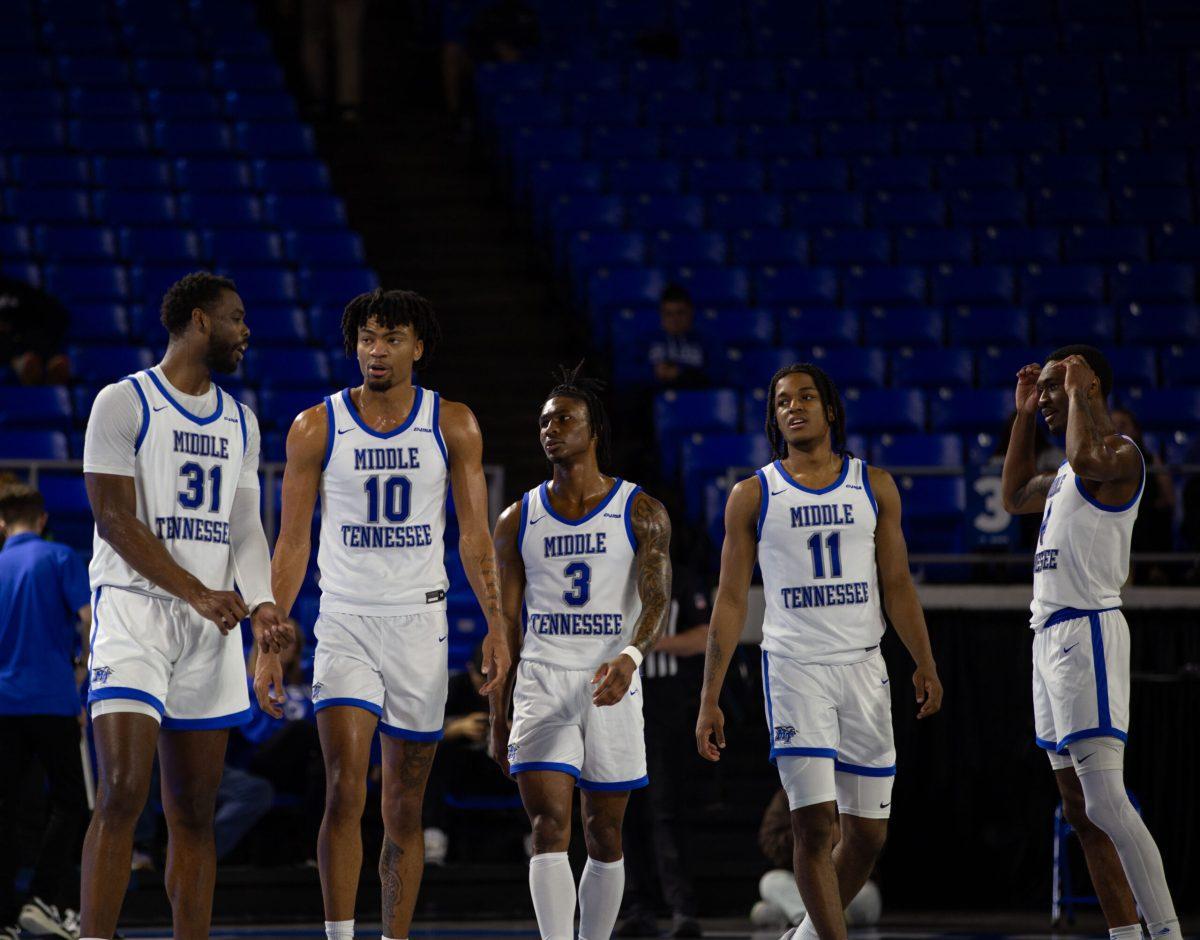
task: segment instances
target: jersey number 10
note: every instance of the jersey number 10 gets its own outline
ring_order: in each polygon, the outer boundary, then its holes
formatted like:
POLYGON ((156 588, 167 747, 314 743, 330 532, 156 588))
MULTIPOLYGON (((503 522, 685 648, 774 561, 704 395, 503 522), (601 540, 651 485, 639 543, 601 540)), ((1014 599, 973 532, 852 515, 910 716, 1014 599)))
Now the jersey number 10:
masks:
POLYGON ((402 523, 409 517, 411 501, 411 481, 405 476, 390 476, 380 484, 380 477, 373 476, 366 479, 364 486, 367 496, 367 520, 370 524, 379 522, 381 507, 384 516, 389 523, 402 523))

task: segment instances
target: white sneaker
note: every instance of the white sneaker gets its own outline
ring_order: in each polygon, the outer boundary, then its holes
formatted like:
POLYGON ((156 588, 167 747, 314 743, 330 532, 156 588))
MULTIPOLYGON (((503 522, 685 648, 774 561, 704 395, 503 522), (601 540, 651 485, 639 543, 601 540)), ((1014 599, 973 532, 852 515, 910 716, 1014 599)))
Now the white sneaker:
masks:
POLYGON ((765 929, 779 929, 789 925, 788 918, 783 910, 769 901, 760 899, 751 909, 749 918, 753 927, 765 929))
POLYGON ((448 851, 448 836, 442 829, 432 827, 424 829, 424 859, 427 864, 438 866, 445 865, 448 851))
POLYGON ((63 940, 78 940, 78 917, 72 910, 61 915, 55 906, 46 903, 39 898, 33 897, 22 909, 19 916, 19 924, 22 929, 33 936, 46 937, 57 937, 63 940))

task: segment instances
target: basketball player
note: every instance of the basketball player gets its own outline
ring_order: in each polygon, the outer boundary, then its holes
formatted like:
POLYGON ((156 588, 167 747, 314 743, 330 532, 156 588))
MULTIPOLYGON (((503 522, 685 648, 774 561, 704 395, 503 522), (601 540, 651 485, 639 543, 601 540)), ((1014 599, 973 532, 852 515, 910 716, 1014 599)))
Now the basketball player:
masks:
POLYGON ((579 940, 609 940, 625 889, 621 829, 630 790, 648 784, 638 668, 659 637, 670 602, 670 521, 664 508, 636 485, 601 473, 599 462, 607 457, 608 421, 594 386, 574 369, 550 392, 539 416, 540 442, 552 468, 552 477, 501 513, 495 532, 504 613, 515 638, 524 623, 519 669, 491 700, 493 756, 516 778, 534 836, 528 881, 542 939, 572 940, 577 896, 580 910, 579 940), (588 858, 577 890, 567 856, 574 786, 579 785, 588 858), (511 693, 514 715, 510 730, 507 713, 511 693))
POLYGON ((160 313, 170 339, 161 363, 104 388, 93 403, 85 438, 84 475, 96 526, 90 574, 93 615, 89 701, 99 768, 96 806, 82 853, 81 934, 89 938, 112 938, 129 878, 134 827, 147 797, 156 745, 161 769, 163 806, 169 833, 165 879, 176 938, 208 937, 215 872, 213 813, 229 728, 251 720, 239 623, 248 613, 261 649, 289 642, 291 630, 272 603, 268 546, 259 513, 259 430, 252 412, 211 381, 211 372, 232 373, 245 354, 250 333, 234 282, 201 271, 183 278, 166 292, 160 313))
POLYGON ((1104 355, 1092 346, 1074 345, 1054 351, 1043 367, 1032 363, 1017 372, 1016 411, 1002 474, 1004 507, 1009 513, 1043 513, 1032 575, 1033 695, 1037 744, 1046 750, 1062 797, 1065 817, 1078 832, 1094 886, 1113 938, 1140 938, 1139 907, 1153 937, 1181 937, 1157 845, 1127 796, 1123 780, 1123 756, 1129 713, 1129 634, 1121 607, 1120 589, 1128 576, 1131 538, 1145 481, 1145 460, 1132 440, 1114 432, 1107 408, 1113 373, 1104 355), (1051 433, 1065 434, 1067 458, 1056 472, 1037 473, 1034 454, 1035 421, 1039 409, 1051 433))
POLYGON ((895 770, 889 679, 879 647, 886 613, 917 665, 912 679, 922 720, 940 709, 942 694, 922 612, 908 569, 898 490, 891 476, 845 451, 845 411, 836 387, 820 367, 798 363, 778 371, 770 382, 765 430, 777 459, 734 487, 728 501, 719 586, 711 620, 696 737, 698 751, 716 762, 724 745, 724 720, 718 701, 726 670, 744 626, 748 591, 756 559, 762 571, 766 606, 762 645, 763 681, 772 752, 789 802, 795 844, 794 872, 808 916, 796 935, 824 940, 842 940, 847 934, 842 912, 864 884, 885 842, 895 770))
MULTIPOLYGON (((317 494, 322 495, 319 558, 321 600, 316 632, 313 696, 327 779, 326 807, 317 845, 328 938, 346 940, 354 935, 354 906, 362 860, 361 823, 371 747, 377 726, 382 732, 382 816, 386 833, 379 863, 385 937, 407 939, 424 865, 421 811, 425 786, 443 726, 448 677, 444 532, 448 484, 453 490, 463 565, 488 621, 483 670, 492 684, 504 678, 510 658, 499 606, 499 584, 490 537, 480 429, 470 409, 413 384, 414 365, 431 357, 441 333, 431 303, 413 292, 375 290, 352 299, 342 319, 344 348, 360 365, 364 384, 329 396, 297 417, 288 435, 280 530, 271 576, 282 611, 290 610, 305 577, 310 553, 310 527, 317 494)), ((258 658, 255 686, 262 708, 276 714, 284 680, 278 655, 258 658)))

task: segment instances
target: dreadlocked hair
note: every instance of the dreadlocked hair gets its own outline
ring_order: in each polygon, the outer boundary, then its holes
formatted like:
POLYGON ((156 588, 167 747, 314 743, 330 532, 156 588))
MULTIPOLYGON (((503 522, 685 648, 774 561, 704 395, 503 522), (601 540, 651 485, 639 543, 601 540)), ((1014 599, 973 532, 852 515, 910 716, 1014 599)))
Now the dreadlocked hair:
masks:
POLYGON ((779 427, 775 413, 775 396, 779 381, 787 375, 801 373, 809 375, 816 386, 823 408, 832 408, 834 415, 830 422, 831 445, 834 452, 840 455, 847 455, 845 436, 845 407, 836 385, 826 372, 817 365, 804 362, 780 368, 771 379, 766 402, 766 418, 765 431, 773 453, 779 460, 787 457, 787 444, 779 427))
POLYGON ((421 295, 411 291, 375 289, 371 292, 360 294, 346 305, 342 319, 342 327, 346 354, 353 358, 356 354, 359 330, 373 317, 383 329, 393 329, 400 326, 411 326, 424 345, 421 364, 427 366, 441 340, 441 329, 431 303, 421 295))
POLYGON ((583 401, 586 407, 592 435, 596 438, 598 463, 605 465, 609 459, 610 449, 610 434, 608 417, 600 395, 605 387, 603 381, 583 375, 583 360, 573 368, 559 366, 555 374, 557 383, 546 396, 545 401, 558 397, 568 397, 583 401))

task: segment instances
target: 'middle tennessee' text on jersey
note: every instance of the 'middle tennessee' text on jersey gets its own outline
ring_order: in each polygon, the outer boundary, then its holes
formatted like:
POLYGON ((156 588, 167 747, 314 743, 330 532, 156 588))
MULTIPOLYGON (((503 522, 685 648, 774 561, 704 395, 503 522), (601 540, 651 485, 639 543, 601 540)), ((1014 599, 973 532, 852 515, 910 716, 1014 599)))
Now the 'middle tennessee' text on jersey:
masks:
POLYGON ((777 461, 757 471, 761 497, 758 531, 758 561, 763 576, 765 607, 762 648, 769 652, 802 662, 844 664, 865 660, 878 644, 884 628, 879 592, 875 548, 877 508, 863 460, 844 456, 841 474, 833 484, 818 490, 799 485, 777 461))
POLYGON ((617 479, 607 497, 584 517, 574 521, 559 516, 551 506, 546 483, 526 493, 522 500, 518 542, 525 570, 525 629, 520 658, 570 670, 591 670, 614 657, 631 642, 633 627, 641 612, 636 573, 636 540, 632 529, 631 506, 641 487, 617 479))
POLYGON ((401 616, 444 608, 448 581, 444 564, 445 511, 448 482, 448 455, 439 427, 440 395, 416 386, 411 412, 403 424, 388 432, 373 431, 362 420, 347 390, 326 398, 328 436, 321 483, 321 521, 318 560, 320 574, 321 610, 370 616, 401 616))
POLYGON ((1132 533, 1145 483, 1145 465, 1143 457, 1142 479, 1132 499, 1120 507, 1100 504, 1086 489, 1083 481, 1064 460, 1047 494, 1034 561, 1034 588, 1031 606, 1031 627, 1038 628, 1057 610, 1067 607, 1089 612, 1121 606, 1120 590, 1128 576, 1132 533))

